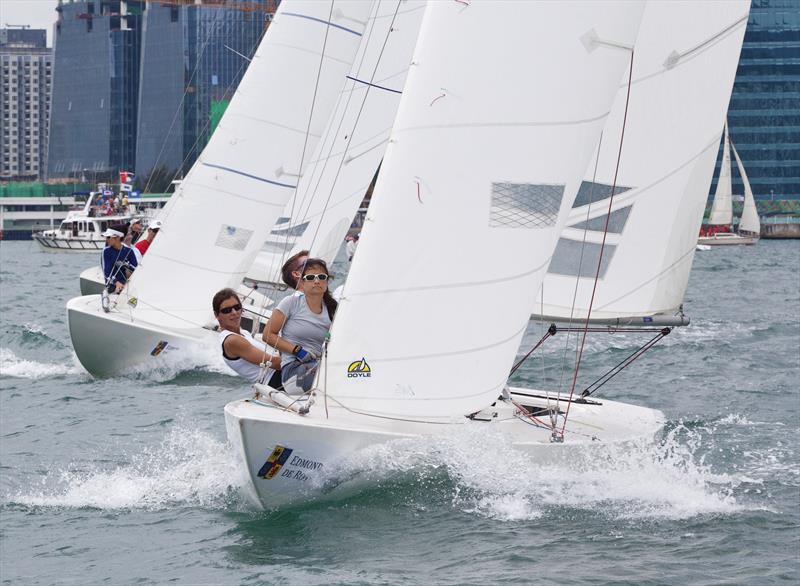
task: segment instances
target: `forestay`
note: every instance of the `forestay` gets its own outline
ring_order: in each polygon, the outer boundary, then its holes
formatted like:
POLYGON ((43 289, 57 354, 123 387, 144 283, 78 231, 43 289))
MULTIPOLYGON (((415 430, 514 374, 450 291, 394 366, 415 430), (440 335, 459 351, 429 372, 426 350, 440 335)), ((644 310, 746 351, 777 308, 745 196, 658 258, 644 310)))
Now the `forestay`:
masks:
POLYGON ((255 281, 274 282, 280 281, 280 268, 286 258, 301 250, 310 250, 312 255, 332 263, 384 155, 417 38, 426 2, 421 0, 377 0, 352 69, 333 114, 315 154, 300 182, 296 197, 291 199, 277 225, 273 227, 262 252, 257 257, 247 276, 255 281))
MULTIPOLYGON (((593 322, 678 312, 684 297, 714 167, 723 122, 734 79, 747 18, 748 0, 711 2, 650 2, 646 5, 635 49, 633 75, 618 176, 609 218, 609 202, 619 152, 628 86, 620 87, 597 154, 590 161, 583 184, 555 250, 534 313, 554 320, 585 319, 588 313, 607 218, 608 228, 591 315, 593 322)), ((730 180, 727 176, 728 202, 730 198, 730 180)))
POLYGON ((745 170, 734 144, 731 142, 731 148, 736 161, 738 170, 740 174, 744 188, 744 199, 742 213, 738 228, 738 232, 747 232, 760 235, 760 222, 752 190, 745 170))
POLYGON ((729 226, 733 223, 732 199, 731 160, 729 144, 730 144, 727 122, 724 122, 724 132, 723 151, 718 179, 711 210, 709 214, 708 225, 720 225, 729 226))
POLYGON ((157 323, 165 327, 190 328, 209 322, 211 297, 220 288, 239 284, 272 225, 295 190, 297 178, 323 130, 353 62, 372 3, 359 0, 325 0, 296 2, 283 0, 214 135, 178 189, 163 228, 129 284, 129 301, 123 311, 131 311, 133 318, 157 323))
POLYGON ((318 383, 328 391, 328 403, 381 416, 437 419, 461 416, 491 404, 504 386, 557 236, 573 200, 629 58, 629 52, 604 44, 633 45, 641 14, 641 4, 628 2, 472 2, 432 2, 427 6, 415 54, 368 216, 331 333, 332 339, 318 383))

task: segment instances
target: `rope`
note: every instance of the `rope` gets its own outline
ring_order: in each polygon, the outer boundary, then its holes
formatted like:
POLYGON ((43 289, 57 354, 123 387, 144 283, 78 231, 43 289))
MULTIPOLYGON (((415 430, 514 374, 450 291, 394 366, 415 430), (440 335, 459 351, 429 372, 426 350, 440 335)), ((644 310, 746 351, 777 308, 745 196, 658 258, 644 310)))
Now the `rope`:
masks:
POLYGON ((586 318, 580 346, 578 353, 569 397, 569 401, 560 433, 561 438, 563 438, 576 385, 590 320, 600 272, 602 265, 603 256, 615 193, 621 158, 629 104, 632 78, 634 57, 635 53, 632 48, 629 67, 629 75, 623 119, 617 158, 611 192, 609 200, 596 272, 586 318))

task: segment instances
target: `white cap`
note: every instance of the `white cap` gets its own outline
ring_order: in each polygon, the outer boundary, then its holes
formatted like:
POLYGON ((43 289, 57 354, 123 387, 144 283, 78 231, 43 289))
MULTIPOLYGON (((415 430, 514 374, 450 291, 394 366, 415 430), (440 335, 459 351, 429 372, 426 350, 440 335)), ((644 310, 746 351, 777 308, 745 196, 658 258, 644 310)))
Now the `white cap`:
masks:
POLYGON ((154 229, 160 229, 162 226, 162 222, 159 220, 155 220, 149 224, 147 228, 154 229))
POLYGON ((121 237, 119 238, 125 237, 123 233, 113 229, 107 229, 106 231, 102 233, 102 236, 107 238, 110 237, 121 237))

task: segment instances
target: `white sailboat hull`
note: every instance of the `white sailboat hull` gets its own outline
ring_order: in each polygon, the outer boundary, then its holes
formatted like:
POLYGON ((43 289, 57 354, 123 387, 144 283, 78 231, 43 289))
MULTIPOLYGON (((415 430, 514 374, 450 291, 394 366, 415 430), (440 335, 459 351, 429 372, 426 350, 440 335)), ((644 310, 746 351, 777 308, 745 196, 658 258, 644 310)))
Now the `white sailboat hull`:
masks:
POLYGON ((698 244, 701 245, 715 246, 736 245, 751 245, 757 243, 760 237, 756 236, 745 236, 734 233, 718 233, 713 235, 700 237, 698 239, 698 244))
POLYGON ((155 324, 131 321, 128 315, 121 311, 102 312, 100 295, 90 295, 71 299, 67 304, 68 326, 74 350, 83 367, 96 377, 109 377, 136 371, 152 370, 165 367, 177 355, 186 355, 194 351, 201 352, 216 345, 218 333, 202 327, 177 331, 163 328, 155 324), (109 353, 109 347, 115 350, 109 353))
MULTIPOLYGON (((237 400, 226 405, 225 414, 228 437, 245 472, 246 493, 257 506, 271 508, 316 499, 335 489, 339 490, 348 479, 337 476, 337 468, 360 450, 395 440, 452 433, 464 426, 488 426, 509 435, 513 447, 537 459, 558 459, 601 444, 630 442, 644 439, 649 440, 664 426, 664 416, 660 411, 611 401, 591 400, 587 403, 572 403, 564 442, 552 442, 550 429, 514 415, 516 407, 501 401, 470 418, 449 422, 426 423, 378 418, 356 414, 329 405, 329 419, 325 415, 324 398, 319 397, 308 415, 301 416, 261 400, 237 400)), ((543 392, 512 389, 512 396, 517 402, 530 407, 548 407, 548 402, 543 392)), ((559 405, 562 412, 567 408, 563 400, 559 405)), ((546 414, 539 419, 550 420, 546 414)))
POLYGON ((81 295, 100 295, 104 288, 104 276, 100 266, 93 266, 82 271, 79 278, 79 283, 81 295))

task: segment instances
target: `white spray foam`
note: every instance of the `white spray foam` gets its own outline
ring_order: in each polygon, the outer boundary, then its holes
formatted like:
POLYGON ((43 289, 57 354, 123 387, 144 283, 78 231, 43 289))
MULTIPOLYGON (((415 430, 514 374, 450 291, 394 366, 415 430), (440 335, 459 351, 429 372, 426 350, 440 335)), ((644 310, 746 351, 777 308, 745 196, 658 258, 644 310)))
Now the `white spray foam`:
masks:
POLYGON ((75 465, 54 473, 42 480, 43 489, 37 492, 16 495, 10 500, 30 506, 112 509, 144 508, 153 510, 183 506, 226 506, 229 495, 235 493, 243 483, 243 477, 236 464, 236 459, 227 445, 204 432, 194 430, 190 425, 179 424, 172 428, 167 437, 155 448, 149 448, 131 458, 131 462, 111 470, 89 469, 77 470, 75 465))
POLYGON ((415 474, 418 481, 443 470, 453 483, 452 505, 463 511, 501 520, 531 520, 565 508, 582 510, 615 518, 685 518, 708 513, 732 513, 742 508, 731 495, 731 489, 739 480, 724 474, 716 474, 693 456, 694 444, 700 441, 697 432, 687 441, 677 436, 692 433, 684 428, 673 430, 661 443, 643 442, 636 445, 620 446, 595 444, 583 451, 545 461, 514 448, 504 435, 476 426, 466 426, 456 432, 441 437, 400 440, 361 451, 340 466, 334 473, 345 477, 360 476, 372 479, 394 476, 399 472, 415 474))
POLYGON ((0 375, 18 378, 37 379, 74 374, 80 373, 82 369, 77 366, 73 360, 69 360, 69 363, 56 364, 39 362, 27 360, 17 357, 11 350, 4 348, 0 348, 0 375))

